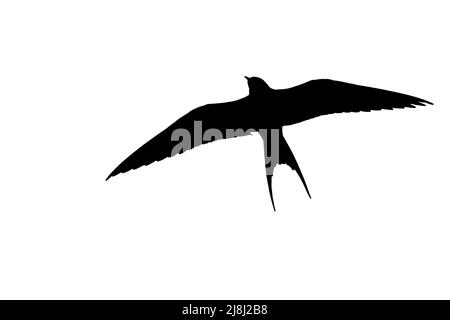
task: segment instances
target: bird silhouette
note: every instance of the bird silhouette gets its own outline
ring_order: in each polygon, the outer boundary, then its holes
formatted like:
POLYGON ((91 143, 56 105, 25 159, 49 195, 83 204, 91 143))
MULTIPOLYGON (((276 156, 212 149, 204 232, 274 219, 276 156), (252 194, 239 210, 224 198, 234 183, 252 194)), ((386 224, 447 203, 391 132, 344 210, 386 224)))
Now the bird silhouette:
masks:
POLYGON ((297 173, 309 197, 311 198, 306 182, 293 153, 283 135, 282 127, 296 124, 317 117, 336 113, 365 112, 386 109, 391 110, 395 108, 409 108, 433 103, 413 96, 375 88, 326 79, 312 80, 297 86, 285 89, 271 89, 265 81, 257 77, 246 77, 250 93, 246 97, 231 102, 208 104, 197 108, 189 112, 135 151, 110 173, 106 180, 118 174, 123 173, 184 152, 197 146, 222 139, 242 136, 257 132, 261 135, 264 144, 266 175, 271 202, 275 211, 275 207, 272 190, 272 181, 273 171, 276 165, 286 164, 297 173))

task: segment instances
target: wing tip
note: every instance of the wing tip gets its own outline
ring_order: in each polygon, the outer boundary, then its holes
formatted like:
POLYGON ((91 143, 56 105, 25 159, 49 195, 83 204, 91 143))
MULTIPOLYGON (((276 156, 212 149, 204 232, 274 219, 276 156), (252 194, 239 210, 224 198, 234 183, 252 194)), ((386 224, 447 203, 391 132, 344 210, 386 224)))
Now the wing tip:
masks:
POLYGON ((107 181, 112 177, 115 175, 112 173, 110 174, 109 174, 107 178, 104 180, 107 181))
MULTIPOLYGON (((129 171, 135 170, 139 168, 144 166, 148 166, 148 164, 144 164, 139 166, 131 167, 127 168, 123 166, 123 162, 122 164, 112 171, 105 180, 106 181, 110 180, 109 179, 122 173, 125 173, 129 171)), ((158 162, 158 160, 156 160, 152 162, 158 162)))
POLYGON ((121 173, 122 172, 117 169, 119 168, 117 168, 111 172, 105 180, 106 181, 108 181, 110 178, 115 176, 121 173))
POLYGON ((431 102, 423 99, 417 98, 416 101, 413 102, 409 105, 412 107, 420 106, 435 105, 431 102))

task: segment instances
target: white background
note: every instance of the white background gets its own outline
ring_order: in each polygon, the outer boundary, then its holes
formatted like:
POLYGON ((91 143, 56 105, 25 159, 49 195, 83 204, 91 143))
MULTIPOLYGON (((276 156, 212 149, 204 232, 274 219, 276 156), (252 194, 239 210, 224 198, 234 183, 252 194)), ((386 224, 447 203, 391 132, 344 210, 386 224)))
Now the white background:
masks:
POLYGON ((289 2, 237 1, 2 1, 0 8, 0 124, 1 141, 0 212, 0 298, 274 298, 450 298, 449 111, 449 1, 331 1, 289 2), (183 114, 200 105, 237 99, 249 93, 244 76, 260 76, 274 88, 290 87, 315 78, 330 78, 414 95, 434 102, 434 107, 322 117, 286 128, 286 137, 302 169, 313 197, 310 201, 295 173, 283 165, 275 170, 274 190, 277 212, 273 213, 267 188, 261 139, 256 135, 212 144, 106 181, 106 176, 129 154, 183 114))

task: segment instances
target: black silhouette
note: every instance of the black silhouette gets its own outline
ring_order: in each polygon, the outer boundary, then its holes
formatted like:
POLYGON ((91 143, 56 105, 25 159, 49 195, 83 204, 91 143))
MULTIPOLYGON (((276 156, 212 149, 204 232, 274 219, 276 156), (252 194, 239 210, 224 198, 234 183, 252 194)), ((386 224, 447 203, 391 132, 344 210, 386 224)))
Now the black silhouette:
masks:
POLYGON ((274 167, 278 164, 287 164, 298 174, 309 196, 309 191, 299 166, 282 133, 282 127, 294 124, 320 116, 336 113, 355 112, 422 106, 432 103, 422 99, 400 93, 325 79, 313 80, 292 88, 278 90, 270 88, 265 81, 257 77, 247 78, 249 89, 249 95, 241 99, 225 103, 210 104, 197 108, 186 114, 137 150, 121 163, 107 178, 141 167, 185 151, 193 147, 220 139, 246 135, 255 131, 260 133, 264 143, 266 166, 266 175, 272 204, 275 211, 272 189, 272 176, 274 167), (189 135, 194 137, 193 145, 185 141, 181 143, 179 137, 189 135), (205 131, 203 137, 198 138, 201 130, 205 131))

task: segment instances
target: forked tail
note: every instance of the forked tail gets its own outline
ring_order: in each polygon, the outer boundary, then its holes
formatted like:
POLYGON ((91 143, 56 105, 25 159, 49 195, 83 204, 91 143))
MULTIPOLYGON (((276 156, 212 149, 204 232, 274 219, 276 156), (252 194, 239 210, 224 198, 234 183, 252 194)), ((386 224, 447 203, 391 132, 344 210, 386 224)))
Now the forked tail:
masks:
POLYGON ((265 161, 266 169, 266 175, 270 196, 274 211, 276 211, 274 203, 272 188, 272 180, 274 168, 279 164, 285 164, 287 165, 298 174, 310 199, 311 197, 307 185, 299 166, 291 150, 284 137, 281 129, 269 129, 265 131, 261 130, 259 132, 264 142, 265 161))

